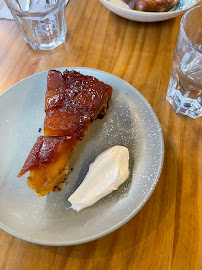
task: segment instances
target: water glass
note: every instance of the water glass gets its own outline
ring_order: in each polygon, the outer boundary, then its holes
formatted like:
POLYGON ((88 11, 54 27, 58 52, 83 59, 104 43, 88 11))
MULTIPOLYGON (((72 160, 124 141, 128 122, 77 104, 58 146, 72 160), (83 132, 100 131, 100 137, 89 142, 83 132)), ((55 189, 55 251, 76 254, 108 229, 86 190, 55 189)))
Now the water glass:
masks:
POLYGON ((66 32, 66 9, 65 0, 5 0, 5 1, 15 20, 22 35, 25 40, 33 49, 40 50, 51 50, 65 42, 66 32))
POLYGON ((188 11, 184 15, 181 20, 179 33, 174 55, 173 64, 173 68, 169 84, 166 98, 172 106, 176 113, 186 115, 194 119, 202 115, 202 5, 193 8, 188 11))

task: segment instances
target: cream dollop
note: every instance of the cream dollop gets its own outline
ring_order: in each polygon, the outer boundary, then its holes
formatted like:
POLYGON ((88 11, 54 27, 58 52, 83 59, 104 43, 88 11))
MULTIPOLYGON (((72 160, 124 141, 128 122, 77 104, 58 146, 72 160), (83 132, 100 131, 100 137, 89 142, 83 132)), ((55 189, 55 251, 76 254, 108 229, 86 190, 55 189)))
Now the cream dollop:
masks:
POLYGON ((68 199, 71 203, 73 209, 79 211, 83 209, 92 205, 105 196, 111 193, 112 191, 117 190, 120 185, 128 179, 129 173, 128 165, 129 163, 129 152, 127 148, 123 146, 117 145, 106 150, 99 155, 97 157, 93 163, 89 166, 89 170, 86 176, 81 184, 72 195, 68 199))

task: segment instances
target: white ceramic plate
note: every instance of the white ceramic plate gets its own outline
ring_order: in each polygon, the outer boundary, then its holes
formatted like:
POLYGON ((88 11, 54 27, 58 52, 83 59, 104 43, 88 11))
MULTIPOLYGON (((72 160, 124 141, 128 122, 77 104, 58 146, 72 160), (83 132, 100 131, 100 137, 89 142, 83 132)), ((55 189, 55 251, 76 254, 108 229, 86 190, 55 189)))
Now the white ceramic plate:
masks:
POLYGON ((160 175, 163 162, 164 148, 162 131, 156 115, 147 101, 135 88, 119 78, 108 73, 88 68, 68 68, 96 77, 113 87, 113 95, 106 115, 102 120, 98 119, 94 122, 83 140, 78 146, 71 159, 70 166, 73 170, 68 177, 67 185, 61 192, 54 192, 43 197, 36 197, 33 190, 29 189, 26 183, 26 175, 19 179, 16 177, 38 136, 43 134, 44 106, 46 87, 47 71, 34 75, 23 80, 13 86, 0 96, 0 126, 1 130, 0 147, 0 227, 12 235, 31 242, 46 245, 54 245, 58 246, 71 245, 87 242, 103 236, 115 230, 131 219, 142 207, 148 199, 154 189, 160 175), (78 213, 70 208, 70 204, 67 199, 83 180, 89 165, 99 153, 112 146, 118 144, 128 147, 130 154, 130 175, 128 180, 117 190, 101 200, 94 205, 78 213), (42 128, 40 134, 38 128, 42 128))
POLYGON ((127 19, 135 21, 144 22, 153 22, 162 21, 173 18, 183 13, 194 6, 201 1, 199 0, 180 0, 178 4, 171 10, 167 12, 144 12, 132 10, 128 8, 127 7, 121 0, 100 0, 101 3, 110 10, 116 14, 127 19))

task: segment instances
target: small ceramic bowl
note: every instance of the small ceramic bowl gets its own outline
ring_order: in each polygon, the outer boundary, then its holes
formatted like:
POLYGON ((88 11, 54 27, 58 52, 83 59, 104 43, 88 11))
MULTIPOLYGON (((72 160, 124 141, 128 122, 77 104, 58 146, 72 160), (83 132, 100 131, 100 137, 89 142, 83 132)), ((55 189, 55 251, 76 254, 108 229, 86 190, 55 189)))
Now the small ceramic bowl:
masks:
POLYGON ((121 0, 100 0, 101 3, 107 8, 111 11, 120 16, 130 20, 142 22, 154 22, 167 20, 175 17, 182 14, 187 11, 187 10, 200 3, 201 0, 180 0, 178 4, 171 10, 167 12, 145 12, 132 10, 127 7, 121 0))

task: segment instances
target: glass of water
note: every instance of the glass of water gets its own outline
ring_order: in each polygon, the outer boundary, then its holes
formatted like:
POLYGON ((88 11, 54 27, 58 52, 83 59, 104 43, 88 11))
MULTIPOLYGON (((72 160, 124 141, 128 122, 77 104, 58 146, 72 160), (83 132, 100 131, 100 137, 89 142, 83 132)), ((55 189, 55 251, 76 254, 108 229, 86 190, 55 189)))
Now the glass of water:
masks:
POLYGON ((172 106, 176 113, 186 115, 194 119, 202 115, 202 5, 193 8, 188 11, 184 15, 181 20, 179 33, 174 55, 173 64, 173 68, 169 84, 166 98, 172 106))
POLYGON ((33 49, 40 50, 51 50, 65 42, 66 32, 66 9, 65 0, 5 0, 5 1, 15 20, 22 35, 25 40, 33 49))

